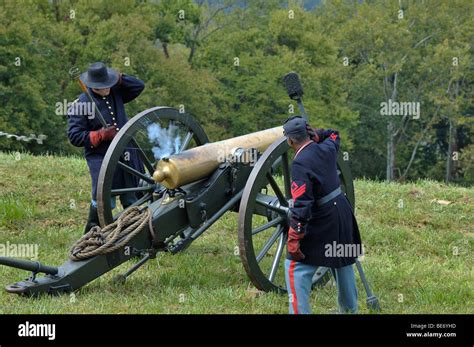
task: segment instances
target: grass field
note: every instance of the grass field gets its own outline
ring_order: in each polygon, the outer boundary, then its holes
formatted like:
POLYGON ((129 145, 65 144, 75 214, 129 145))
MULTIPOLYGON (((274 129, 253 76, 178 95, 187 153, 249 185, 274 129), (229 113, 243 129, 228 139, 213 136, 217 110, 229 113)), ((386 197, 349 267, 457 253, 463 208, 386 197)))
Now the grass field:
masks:
MULTIPOLYGON (((453 187, 430 181, 422 181, 406 184, 389 184, 357 179, 356 184, 356 212, 365 248, 365 256, 362 262, 374 291, 379 298, 384 313, 474 313, 474 266, 473 247, 474 225, 474 188, 453 187)), ((283 295, 256 292, 247 277, 238 255, 234 253, 237 242, 236 214, 228 213, 184 252, 176 255, 162 254, 132 275, 123 286, 111 282, 113 276, 124 271, 130 264, 126 263, 73 294, 60 297, 24 298, 0 290, 0 313, 287 313, 287 297, 283 295)), ((65 261, 71 244, 81 236, 88 209, 90 184, 85 160, 78 158, 20 155, 0 153, 0 242, 39 244, 39 259, 46 264, 58 265, 65 261)), ((313 313, 330 313, 336 311, 336 289, 333 282, 312 292, 313 313)), ((27 277, 28 272, 0 266, 0 286, 4 286, 27 277)), ((365 304, 365 293, 358 278, 360 314, 368 313, 365 304)))

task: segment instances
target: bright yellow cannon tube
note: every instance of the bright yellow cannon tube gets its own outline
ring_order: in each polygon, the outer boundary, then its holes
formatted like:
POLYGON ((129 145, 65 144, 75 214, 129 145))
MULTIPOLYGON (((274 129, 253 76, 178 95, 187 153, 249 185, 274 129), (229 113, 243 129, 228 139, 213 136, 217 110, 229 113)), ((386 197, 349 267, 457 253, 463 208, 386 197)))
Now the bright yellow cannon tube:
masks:
POLYGON ((186 184, 199 180, 208 176, 223 162, 225 158, 229 158, 237 147, 245 149, 255 148, 262 152, 275 141, 283 136, 283 126, 273 128, 217 142, 207 144, 187 150, 181 153, 163 159, 158 162, 153 177, 156 182, 161 184, 170 189, 174 189, 186 184))

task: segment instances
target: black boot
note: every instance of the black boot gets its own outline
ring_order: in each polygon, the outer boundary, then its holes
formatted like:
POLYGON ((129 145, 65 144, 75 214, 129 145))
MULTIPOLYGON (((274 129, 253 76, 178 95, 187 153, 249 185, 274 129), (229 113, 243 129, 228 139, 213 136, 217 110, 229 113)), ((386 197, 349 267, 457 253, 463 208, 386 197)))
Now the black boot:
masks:
POLYGON ((88 219, 85 227, 84 234, 86 234, 92 227, 100 225, 99 224, 99 220, 98 215, 97 208, 95 207, 91 204, 90 206, 88 219))

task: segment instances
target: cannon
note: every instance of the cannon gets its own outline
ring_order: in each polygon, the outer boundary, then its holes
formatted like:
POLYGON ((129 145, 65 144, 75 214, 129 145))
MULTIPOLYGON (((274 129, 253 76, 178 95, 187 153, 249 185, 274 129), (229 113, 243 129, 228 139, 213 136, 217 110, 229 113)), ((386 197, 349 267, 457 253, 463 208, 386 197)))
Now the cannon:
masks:
MULTIPOLYGON (((77 258, 68 260, 58 267, 45 266, 37 262, 0 257, 0 264, 33 271, 28 279, 6 286, 7 292, 30 296, 36 296, 43 293, 58 294, 74 291, 130 259, 141 259, 117 279, 123 281, 148 260, 154 258, 159 251, 174 254, 183 251, 225 213, 231 211, 238 214, 238 228, 237 235, 240 255, 245 271, 255 287, 263 291, 285 292, 283 262, 287 236, 291 193, 290 165, 293 154, 283 135, 282 125, 230 139, 211 143, 203 129, 193 116, 170 107, 153 107, 136 115, 119 132, 110 145, 100 170, 97 199, 100 224, 105 230, 111 225, 120 225, 131 219, 128 225, 134 227, 133 233, 116 235, 113 246, 102 251, 98 249, 81 259, 74 250, 70 253, 77 258), (113 180, 116 170, 122 170, 129 178, 127 188, 113 189, 113 180), (132 203, 124 209, 113 206, 117 197, 128 197, 132 203), (132 152, 138 155, 143 165, 143 169, 137 169, 130 164, 129 157, 132 152)), ((355 202, 353 182, 348 164, 339 156, 337 163, 342 190, 354 207, 355 202)), ((321 285, 328 281, 330 272, 328 268, 320 267, 313 278, 313 285, 321 285)), ((85 239, 101 230, 95 230, 80 239, 85 239)), ((302 107, 300 95, 296 93, 298 103, 302 107)))

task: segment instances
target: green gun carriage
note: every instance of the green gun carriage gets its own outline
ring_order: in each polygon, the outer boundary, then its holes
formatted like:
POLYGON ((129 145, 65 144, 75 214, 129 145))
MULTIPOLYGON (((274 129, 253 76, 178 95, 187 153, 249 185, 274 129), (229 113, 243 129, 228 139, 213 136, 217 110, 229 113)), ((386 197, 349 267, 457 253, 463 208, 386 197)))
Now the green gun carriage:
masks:
MULTIPOLYGON (((240 256, 245 270, 252 283, 258 290, 285 292, 283 264, 290 212, 291 194, 290 162, 293 155, 284 137, 281 126, 222 141, 211 143, 204 130, 192 116, 169 107, 153 107, 138 114, 125 125, 113 140, 106 154, 100 171, 97 195, 99 218, 102 227, 129 223, 133 231, 116 238, 112 247, 83 254, 71 252, 72 258, 57 267, 43 265, 38 262, 1 257, 0 264, 31 271, 32 275, 28 279, 6 286, 7 292, 30 296, 35 296, 42 293, 57 294, 76 290, 130 259, 141 258, 130 269, 116 278, 122 281, 159 252, 177 253, 183 251, 228 211, 237 213, 238 225, 237 236, 240 256), (150 126, 157 126, 171 138, 182 140, 175 144, 173 151, 164 157, 156 158, 154 147, 161 145, 150 141, 149 134, 150 126), (124 170, 135 183, 127 188, 113 189, 113 175, 118 168, 124 170), (112 209, 112 200, 123 195, 132 196, 134 203, 123 210, 112 209), (129 151, 137 151, 145 170, 136 170, 126 161, 129 151)), ((337 161, 342 190, 354 207, 355 202, 353 182, 349 167, 340 154, 337 161)), ((314 285, 321 285, 329 280, 331 273, 328 268, 320 267, 313 278, 314 285)), ((304 109, 301 103, 302 92, 295 97, 304 115, 304 109)), ((80 241, 88 241, 86 234, 80 241)))

